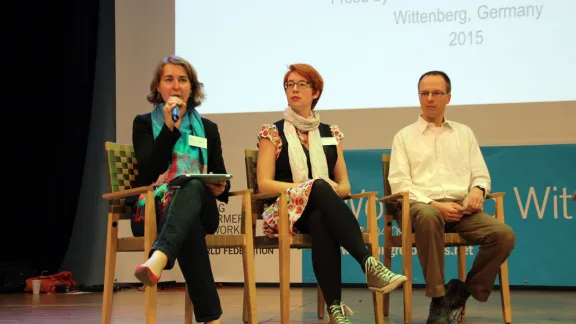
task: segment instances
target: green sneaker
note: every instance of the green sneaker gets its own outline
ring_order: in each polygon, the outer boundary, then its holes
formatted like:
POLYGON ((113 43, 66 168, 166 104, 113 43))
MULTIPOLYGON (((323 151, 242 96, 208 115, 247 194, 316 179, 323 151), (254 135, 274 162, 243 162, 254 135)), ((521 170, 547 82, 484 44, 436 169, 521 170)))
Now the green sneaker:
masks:
POLYGON ((368 256, 364 262, 365 267, 366 279, 369 290, 382 293, 387 293, 395 289, 403 284, 407 279, 404 275, 396 274, 392 272, 387 268, 378 260, 372 256, 368 256))
POLYGON ((347 306, 340 302, 332 305, 328 309, 329 315, 330 321, 329 319, 329 324, 350 324, 352 323, 347 316, 351 316, 355 313, 347 306))

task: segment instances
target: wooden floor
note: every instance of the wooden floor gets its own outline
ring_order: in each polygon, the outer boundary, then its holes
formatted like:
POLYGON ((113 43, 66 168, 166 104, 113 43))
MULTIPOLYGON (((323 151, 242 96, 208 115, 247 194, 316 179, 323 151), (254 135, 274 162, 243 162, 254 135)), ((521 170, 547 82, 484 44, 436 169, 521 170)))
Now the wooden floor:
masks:
MULTIPOLYGON (((44 294, 35 296, 29 293, 0 295, 0 324, 16 323, 69 324, 76 323, 85 324, 100 323, 101 293, 69 294, 44 294)), ((512 291, 512 309, 513 323, 576 323, 576 292, 512 291)), ((112 323, 144 323, 144 293, 136 289, 128 289, 115 293, 112 323)), ((291 323, 316 323, 316 291, 312 288, 293 288, 291 292, 291 323)), ((159 291, 158 296, 158 323, 183 323, 184 305, 184 292, 177 289, 170 291, 159 291)), ((487 303, 479 303, 470 299, 467 309, 466 323, 502 323, 499 291, 495 291, 487 303)), ((353 323, 373 323, 372 298, 367 289, 349 288, 344 290, 343 297, 345 303, 352 308, 355 314, 352 318, 353 323)), ((258 318, 260 323, 279 323, 279 288, 257 288, 258 318)), ((241 317, 242 309, 242 289, 225 287, 219 290, 224 312, 223 323, 242 323, 241 317)), ((413 323, 425 323, 428 312, 429 300, 421 289, 415 289, 414 295, 413 323)), ((387 319, 387 323, 403 323, 402 312, 402 290, 391 293, 391 314, 387 319)))

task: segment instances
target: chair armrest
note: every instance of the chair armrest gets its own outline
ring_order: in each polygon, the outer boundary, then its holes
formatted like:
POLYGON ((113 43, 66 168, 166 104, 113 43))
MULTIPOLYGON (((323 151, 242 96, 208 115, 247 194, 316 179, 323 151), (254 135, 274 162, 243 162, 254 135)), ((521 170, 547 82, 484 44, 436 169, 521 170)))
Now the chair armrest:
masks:
POLYGON ((251 189, 243 189, 245 190, 241 190, 233 191, 229 192, 229 196, 240 196, 245 194, 246 193, 251 193, 254 191, 251 189))
POLYGON ((487 195, 485 199, 490 199, 499 197, 503 197, 507 194, 504 192, 497 192, 487 195))
POLYGON ((378 199, 378 201, 383 203, 394 202, 398 202, 399 199, 404 199, 409 200, 409 193, 407 192, 400 192, 400 193, 389 195, 378 199))
POLYGON ((131 189, 115 192, 103 194, 102 198, 109 200, 113 199, 122 198, 139 195, 140 194, 145 193, 150 190, 154 190, 155 189, 151 186, 146 186, 142 187, 134 188, 131 189))
POLYGON ((282 194, 280 193, 257 193, 259 194, 255 194, 251 195, 252 200, 263 200, 271 198, 276 198, 280 196, 282 194))
POLYGON ((343 200, 355 199, 368 197, 371 196, 375 196, 379 193, 375 191, 372 192, 366 192, 354 194, 351 194, 343 198, 343 200))

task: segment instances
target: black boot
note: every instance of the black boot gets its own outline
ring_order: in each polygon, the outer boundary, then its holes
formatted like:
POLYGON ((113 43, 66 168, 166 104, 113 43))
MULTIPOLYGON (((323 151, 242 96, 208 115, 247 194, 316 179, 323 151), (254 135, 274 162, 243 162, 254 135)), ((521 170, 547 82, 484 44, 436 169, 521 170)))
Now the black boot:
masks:
POLYGON ((443 295, 442 297, 436 297, 432 298, 432 301, 430 305, 430 309, 428 318, 425 324, 449 324, 448 309, 446 303, 446 299, 443 295))
POLYGON ((465 311, 466 302, 470 295, 470 293, 467 289, 464 282, 457 279, 453 279, 449 281, 446 287, 446 304, 448 309, 450 322, 461 322, 463 316, 465 311))

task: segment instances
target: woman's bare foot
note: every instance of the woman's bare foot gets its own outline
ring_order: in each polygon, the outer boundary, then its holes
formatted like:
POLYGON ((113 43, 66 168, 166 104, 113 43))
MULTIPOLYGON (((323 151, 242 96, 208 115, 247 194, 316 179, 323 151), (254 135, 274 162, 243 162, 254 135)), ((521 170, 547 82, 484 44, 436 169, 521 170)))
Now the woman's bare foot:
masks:
POLYGON ((162 271, 166 265, 168 260, 166 255, 163 252, 156 250, 148 260, 143 264, 138 267, 135 272, 135 276, 145 285, 149 286, 153 286, 159 281, 162 271))

